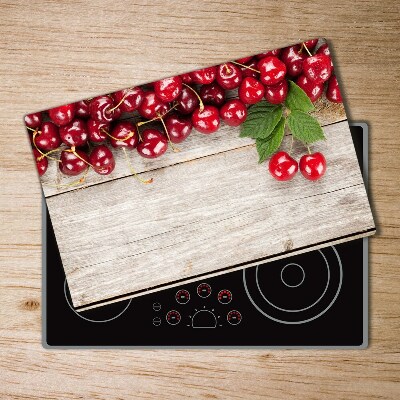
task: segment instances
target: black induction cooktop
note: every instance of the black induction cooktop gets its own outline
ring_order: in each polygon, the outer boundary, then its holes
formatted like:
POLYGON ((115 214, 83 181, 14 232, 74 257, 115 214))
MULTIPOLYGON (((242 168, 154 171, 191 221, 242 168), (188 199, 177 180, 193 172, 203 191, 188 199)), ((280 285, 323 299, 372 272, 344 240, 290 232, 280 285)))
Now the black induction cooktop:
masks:
MULTIPOLYGON (((48 212, 44 204, 43 240, 43 345, 48 348, 77 347, 264 347, 303 348, 307 347, 352 348, 367 347, 368 337, 368 239, 361 239, 268 263, 268 267, 257 266, 155 293, 78 313, 73 308, 57 245, 48 212)), ((362 123, 350 124, 358 159, 366 181, 368 148, 367 137, 367 125, 362 123)))

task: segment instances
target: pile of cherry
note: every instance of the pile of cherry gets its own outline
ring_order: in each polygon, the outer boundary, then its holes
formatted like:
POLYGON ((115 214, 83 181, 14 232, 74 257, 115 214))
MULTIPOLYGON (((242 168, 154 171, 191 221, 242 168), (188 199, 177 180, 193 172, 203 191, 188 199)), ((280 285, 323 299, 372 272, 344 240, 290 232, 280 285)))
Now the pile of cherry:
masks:
MULTIPOLYGON (((76 176, 92 168, 97 174, 108 175, 115 169, 115 159, 108 145, 116 149, 121 147, 126 154, 126 150, 136 149, 139 155, 146 158, 161 157, 167 150, 169 144, 174 151, 180 151, 174 145, 186 139, 194 128, 202 134, 211 134, 219 129, 221 121, 230 126, 240 126, 247 118, 247 107, 264 99, 271 104, 279 104, 285 101, 288 91, 288 79, 295 80, 313 102, 322 96, 326 82, 326 98, 333 102, 342 102, 336 77, 332 74, 333 68, 327 43, 321 45, 312 56, 318 40, 310 40, 305 43, 264 53, 154 82, 140 87, 136 87, 54 108, 46 112, 29 114, 24 119, 30 134, 34 154, 40 176, 46 172, 49 159, 58 162, 60 171, 65 175, 76 176), (150 121, 159 121, 159 129, 144 127, 150 121), (227 91, 237 89, 237 98, 227 99, 227 91), (127 113, 136 118, 136 122, 119 118, 127 113)), ((270 158, 269 170, 277 180, 291 179, 298 170, 298 164, 286 152, 279 152, 270 158)), ((307 179, 314 180, 320 178, 326 171, 326 161, 321 153, 315 153, 318 157, 303 156, 299 169, 307 179)))

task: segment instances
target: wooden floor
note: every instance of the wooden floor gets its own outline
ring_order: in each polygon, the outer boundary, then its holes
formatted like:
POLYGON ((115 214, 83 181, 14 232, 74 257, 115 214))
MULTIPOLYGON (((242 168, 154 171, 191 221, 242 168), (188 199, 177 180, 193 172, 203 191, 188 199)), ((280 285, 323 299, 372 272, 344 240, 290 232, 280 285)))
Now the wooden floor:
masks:
POLYGON ((399 53, 400 2, 394 1, 321 1, 318 7, 301 1, 279 2, 225 0, 197 2, 165 1, 95 2, 29 1, 13 2, 0 0, 0 98, 1 144, 0 205, 0 399, 79 399, 176 398, 241 399, 263 398, 286 399, 400 399, 400 248, 399 244, 400 194, 399 53), (123 351, 110 350, 54 351, 42 349, 41 341, 41 188, 32 164, 29 144, 21 121, 25 112, 42 109, 151 80, 319 36, 325 36, 331 41, 340 79, 343 86, 349 120, 370 122, 370 194, 378 233, 371 241, 370 347, 366 350, 352 351, 185 350, 123 351))

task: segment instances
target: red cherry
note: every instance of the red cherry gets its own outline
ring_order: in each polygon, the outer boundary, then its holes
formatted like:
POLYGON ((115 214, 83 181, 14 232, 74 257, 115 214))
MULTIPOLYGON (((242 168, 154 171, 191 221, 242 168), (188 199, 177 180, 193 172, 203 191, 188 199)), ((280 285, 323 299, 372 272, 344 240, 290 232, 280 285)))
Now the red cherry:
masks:
POLYGON ((327 81, 331 75, 332 70, 331 63, 331 59, 324 54, 318 54, 311 57, 306 58, 303 63, 303 74, 311 80, 320 83, 327 81))
POLYGON ((271 56, 279 57, 280 53, 281 53, 281 49, 274 49, 276 50, 269 51, 262 53, 256 55, 255 57, 260 60, 266 57, 271 56))
POLYGON ((313 103, 314 102, 320 98, 323 92, 324 86, 323 88, 323 83, 319 83, 314 81, 312 81, 304 75, 301 75, 297 80, 297 85, 304 90, 304 91, 310 99, 313 103))
POLYGON ((191 84, 193 80, 192 79, 190 73, 184 73, 186 74, 181 74, 180 76, 183 83, 187 84, 191 84))
POLYGON ((124 147, 128 149, 134 149, 138 144, 139 139, 137 130, 136 126, 132 123, 128 121, 121 121, 116 124, 112 130, 111 134, 112 138, 110 138, 110 144, 115 148, 120 147, 124 147))
POLYGON ((88 168, 89 159, 86 153, 80 150, 75 150, 75 154, 69 150, 65 150, 61 152, 59 166, 60 171, 64 174, 71 176, 75 176, 80 174, 88 168))
POLYGON ((248 112, 246 107, 244 103, 237 99, 233 99, 228 101, 221 107, 220 112, 220 117, 227 125, 235 127, 240 125, 246 120, 248 112))
POLYGON ((217 108, 207 104, 201 112, 199 108, 194 111, 192 115, 192 124, 195 129, 200 132, 204 134, 209 134, 213 133, 219 129, 220 123, 219 112, 217 108))
POLYGON ((173 76, 175 77, 166 78, 158 81, 154 83, 153 87, 155 93, 162 102, 166 103, 170 102, 174 100, 181 94, 182 88, 182 79, 178 76, 173 76))
POLYGON ((106 122, 99 122, 95 120, 91 119, 90 118, 87 122, 88 136, 89 141, 90 141, 94 143, 99 143, 103 142, 107 139, 107 135, 103 131, 109 132, 110 127, 110 123, 106 122))
POLYGON ((216 82, 207 85, 203 85, 201 86, 199 95, 205 105, 206 104, 212 105, 218 107, 222 105, 224 103, 225 99, 225 92, 223 88, 216 82))
POLYGON ((214 65, 213 67, 209 67, 192 72, 190 74, 193 83, 200 84, 209 84, 213 82, 216 79, 217 69, 214 65))
POLYGON ((287 96, 288 90, 288 83, 286 79, 283 80, 277 84, 272 86, 265 86, 265 98, 269 103, 274 104, 279 104, 284 102, 287 96))
POLYGON ((342 99, 337 79, 335 75, 332 75, 329 79, 326 94, 326 98, 330 101, 336 103, 342 103, 342 99))
POLYGON ((114 120, 119 118, 121 114, 121 110, 119 107, 115 109, 114 99, 108 95, 99 96, 94 98, 90 101, 89 108, 91 118, 100 122, 110 122, 114 120))
POLYGON ((316 54, 323 54, 327 56, 331 59, 331 65, 333 71, 333 64, 329 47, 327 43, 324 43, 317 49, 316 54))
POLYGON ((61 126, 65 125, 72 121, 75 115, 75 109, 76 111, 75 103, 65 105, 61 106, 48 110, 49 116, 50 118, 56 125, 61 126))
POLYGON ((246 104, 254 104, 258 102, 263 98, 265 91, 264 87, 261 82, 256 79, 252 77, 247 77, 243 79, 243 80, 239 88, 238 94, 241 101, 246 104))
POLYGON ((216 81, 223 89, 230 90, 237 88, 240 84, 242 80, 242 73, 240 68, 234 64, 228 62, 217 67, 217 72, 216 81))
POLYGON ((303 42, 304 44, 310 52, 315 48, 318 42, 318 39, 313 39, 303 42))
POLYGON ((308 57, 305 51, 300 52, 300 45, 296 45, 294 46, 290 46, 283 49, 280 56, 281 59, 285 64, 287 68, 287 74, 292 77, 296 77, 300 75, 303 69, 303 61, 308 57))
POLYGON ((253 56, 249 56, 251 57, 244 57, 236 60, 236 62, 242 64, 246 64, 253 59, 253 56))
POLYGON ((76 118, 67 125, 60 127, 59 133, 62 141, 67 145, 71 147, 81 147, 86 145, 88 137, 88 132, 86 124, 82 119, 76 118))
POLYGON ((61 139, 59 135, 59 130, 57 126, 53 123, 49 121, 42 123, 40 129, 35 137, 35 142, 36 146, 42 150, 47 151, 53 150, 57 148, 61 145, 61 139))
POLYGON ((138 110, 140 115, 144 118, 151 119, 155 118, 159 115, 164 115, 168 110, 168 104, 164 103, 158 98, 154 92, 149 91, 145 93, 143 101, 138 110))
POLYGON ((180 116, 174 113, 166 116, 164 120, 165 125, 167 129, 170 139, 172 143, 180 143, 188 137, 192 130, 192 124, 190 118, 185 116, 180 116))
POLYGON ((268 56, 260 60, 257 65, 260 72, 260 79, 263 84, 268 85, 274 85, 280 82, 285 77, 286 71, 286 65, 280 60, 276 57, 272 56, 268 56))
POLYGON ((89 118, 90 114, 89 109, 89 101, 87 100, 83 100, 76 103, 75 104, 76 109, 75 114, 76 117, 83 118, 89 118))
POLYGON ((190 114, 198 107, 199 103, 198 97, 196 95, 193 91, 194 89, 192 90, 187 87, 183 86, 181 94, 176 101, 177 105, 176 110, 183 114, 190 114))
POLYGON ((112 152, 107 146, 103 145, 99 145, 93 149, 89 156, 89 161, 93 168, 95 172, 101 175, 108 175, 114 170, 115 166, 115 160, 112 152))
POLYGON ((322 153, 318 152, 316 153, 303 155, 300 160, 299 164, 301 173, 306 179, 314 181, 319 179, 325 174, 326 170, 326 160, 322 153))
POLYGON ((144 97, 144 91, 139 87, 133 87, 118 91, 112 94, 113 99, 115 104, 120 104, 119 108, 120 108, 122 112, 132 112, 138 109, 142 102, 144 97))
POLYGON ((34 129, 38 128, 41 124, 43 119, 41 111, 36 113, 28 114, 24 118, 26 126, 32 129, 34 129))
POLYGON ((165 153, 168 147, 168 142, 164 135, 159 131, 155 129, 146 129, 142 134, 142 140, 137 147, 137 151, 142 157, 149 158, 155 158, 159 157, 165 153))
POLYGON ((269 165, 269 172, 276 180, 281 181, 287 181, 293 178, 296 173, 297 173, 298 169, 298 164, 287 152, 281 151, 276 153, 270 158, 269 165))
POLYGON ((33 148, 33 153, 35 160, 39 176, 43 176, 47 170, 48 166, 48 160, 45 156, 44 158, 37 149, 33 148))
POLYGON ((242 75, 243 79, 247 77, 252 77, 258 79, 259 79, 260 74, 254 70, 258 70, 257 69, 258 60, 255 58, 245 64, 243 64, 251 68, 246 68, 243 66, 240 67, 242 71, 242 75))

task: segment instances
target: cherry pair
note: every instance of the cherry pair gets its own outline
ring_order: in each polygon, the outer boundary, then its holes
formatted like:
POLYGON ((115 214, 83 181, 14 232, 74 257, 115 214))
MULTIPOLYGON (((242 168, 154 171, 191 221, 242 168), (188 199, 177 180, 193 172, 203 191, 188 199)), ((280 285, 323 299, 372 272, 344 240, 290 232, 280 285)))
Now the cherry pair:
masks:
POLYGON ((326 173, 326 160, 322 153, 318 152, 310 154, 303 155, 300 160, 299 165, 287 152, 281 151, 274 154, 269 161, 269 172, 276 180, 283 181, 287 181, 292 179, 300 167, 300 171, 305 178, 312 181, 320 179, 326 173))

